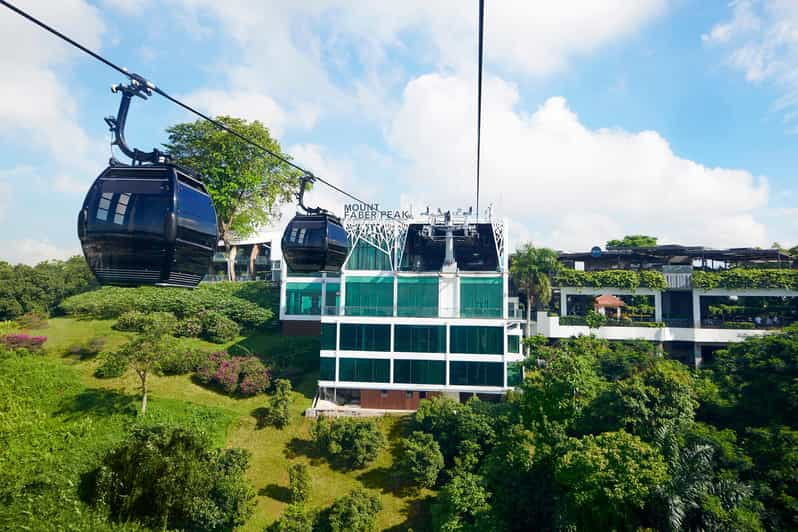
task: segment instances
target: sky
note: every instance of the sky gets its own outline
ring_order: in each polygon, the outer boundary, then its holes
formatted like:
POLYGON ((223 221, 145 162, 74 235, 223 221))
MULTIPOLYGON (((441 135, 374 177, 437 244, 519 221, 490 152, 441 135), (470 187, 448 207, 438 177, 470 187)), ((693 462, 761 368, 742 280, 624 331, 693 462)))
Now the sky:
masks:
MULTIPOLYGON (((486 0, 485 66, 480 207, 492 205, 494 214, 509 219, 511 245, 526 242, 568 251, 585 250, 626 234, 652 234, 665 243, 728 247, 798 245, 798 0, 602 0, 486 0)), ((477 1, 465 0, 303 0, 11 0, 19 6, 207 113, 262 121, 298 163, 334 183, 385 208, 453 209, 475 205, 476 57, 477 1)), ((108 90, 121 76, 0 7, 0 227, 0 260, 30 263, 79 253, 75 219, 86 192, 111 155, 105 117, 116 113, 119 98, 108 90)), ((158 96, 133 103, 127 130, 129 143, 145 151, 166 141, 165 127, 195 118, 158 96)), ((307 200, 339 212, 346 198, 317 186, 307 200)), ((281 220, 287 222, 295 208, 288 204, 281 220)))

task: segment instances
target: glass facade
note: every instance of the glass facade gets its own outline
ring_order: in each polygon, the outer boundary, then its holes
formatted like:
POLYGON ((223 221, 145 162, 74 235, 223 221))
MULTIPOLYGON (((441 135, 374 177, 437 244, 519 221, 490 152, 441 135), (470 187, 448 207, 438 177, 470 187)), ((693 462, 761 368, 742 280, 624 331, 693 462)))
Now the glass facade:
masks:
POLYGON ((321 315, 321 297, 322 285, 319 281, 315 283, 286 283, 286 314, 291 315, 321 315))
POLYGON ((452 361, 450 364, 450 385, 492 386, 503 386, 503 364, 499 362, 470 362, 452 361))
POLYGON ((347 316, 393 316, 393 279, 389 277, 348 277, 346 281, 345 311, 347 316))
POLYGON ((507 336, 507 349, 508 353, 520 353, 520 336, 512 335, 507 336))
POLYGON ((339 306, 340 296, 340 283, 338 280, 334 281, 327 281, 325 295, 325 299, 324 303, 325 307, 325 314, 330 315, 337 315, 339 306))
POLYGON ((412 360, 394 360, 394 383, 424 384, 432 384, 445 385, 445 361, 412 360))
POLYGON ((397 314, 401 317, 437 317, 438 313, 438 277, 415 277, 411 278, 399 277, 397 281, 397 314))
POLYGON ((320 357, 320 374, 319 379, 322 380, 335 381, 335 358, 325 357, 320 357))
POLYGON ((373 325, 369 324, 340 324, 340 350, 390 352, 390 325, 377 324, 373 325))
POLYGON ((504 328, 491 326, 451 326, 450 350, 452 353, 475 354, 503 354, 504 351, 503 346, 504 328))
POLYGON ((394 351, 401 352, 436 353, 445 353, 446 339, 446 326, 395 325, 394 336, 394 351))
POLYGON ((340 358, 340 370, 339 381, 366 382, 374 382, 387 383, 390 379, 390 361, 386 359, 370 359, 348 358, 340 358))
POLYGON ((502 277, 484 277, 462 277, 460 281, 460 316, 466 318, 502 318, 503 304, 502 277))
POLYGON ((349 270, 367 270, 390 271, 392 270, 390 257, 387 254, 364 241, 359 240, 352 251, 348 260, 346 267, 349 270))
POLYGON ((320 349, 325 350, 336 350, 337 330, 337 325, 333 323, 324 323, 321 325, 320 344, 320 349))

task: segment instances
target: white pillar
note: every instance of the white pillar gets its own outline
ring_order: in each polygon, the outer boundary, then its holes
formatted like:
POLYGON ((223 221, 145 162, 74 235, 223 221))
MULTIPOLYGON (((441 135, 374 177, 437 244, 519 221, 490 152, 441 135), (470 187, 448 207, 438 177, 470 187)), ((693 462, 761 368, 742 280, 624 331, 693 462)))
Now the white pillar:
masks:
POLYGON ((322 280, 321 285, 322 283, 320 302, 320 313, 323 317, 327 313, 325 307, 326 299, 327 276, 326 272, 322 272, 322 280))
MULTIPOLYGON (((561 309, 560 314, 562 317, 567 316, 567 293, 562 287, 560 290, 560 305, 561 309)), ((529 305, 530 303, 528 300, 527 304, 529 305)))
POLYGON ((693 361, 692 359, 693 366, 697 369, 701 367, 702 361, 702 345, 696 342, 693 346, 693 361))
POLYGON ((662 291, 657 291, 654 295, 655 317, 655 322, 662 322, 662 291))
POLYGON ((346 288, 345 275, 342 271, 340 279, 340 288, 339 315, 341 316, 345 315, 345 304, 346 288))
POLYGON ((694 328, 701 328, 701 316, 700 295, 698 291, 694 289, 692 292, 693 310, 693 324, 694 328))
POLYGON ((394 270, 393 277, 393 307, 392 314, 395 318, 398 314, 398 277, 396 272, 394 270))

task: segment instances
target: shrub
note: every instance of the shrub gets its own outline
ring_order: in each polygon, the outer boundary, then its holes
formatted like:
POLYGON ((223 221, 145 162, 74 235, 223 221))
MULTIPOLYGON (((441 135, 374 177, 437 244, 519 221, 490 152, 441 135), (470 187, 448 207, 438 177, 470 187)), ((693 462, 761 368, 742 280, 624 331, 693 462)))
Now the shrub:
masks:
MULTIPOLYGON (((271 293, 264 283, 254 283, 255 288, 246 288, 241 286, 217 286, 227 283, 215 283, 207 285, 203 284, 193 290, 186 290, 181 288, 153 287, 124 288, 116 287, 107 287, 71 297, 62 302, 59 308, 68 315, 87 316, 102 319, 118 318, 122 314, 131 310, 143 312, 170 312, 181 318, 194 317, 205 311, 217 311, 246 328, 257 328, 265 325, 275 316, 271 309, 260 307, 258 297, 251 297, 253 292, 261 291, 271 293)), ((235 285, 240 283, 229 283, 235 285)))
POLYGON ((129 366, 129 358, 120 353, 116 352, 112 352, 105 355, 100 365, 95 370, 94 375, 99 378, 117 378, 122 376, 127 370, 129 366))
POLYGON ((135 428, 128 438, 104 458, 102 466, 91 475, 90 483, 91 498, 97 505, 106 507, 112 517, 121 522, 137 520, 157 529, 226 530, 243 525, 251 513, 254 494, 244 477, 249 461, 249 453, 239 449, 212 449, 207 437, 191 430, 160 425, 135 428))
POLYGON ((333 532, 369 532, 375 529, 377 514, 382 510, 382 505, 378 497, 374 494, 361 488, 357 488, 347 495, 336 500, 330 510, 328 518, 329 529, 333 532))
POLYGON ((277 522, 274 523, 266 529, 269 532, 314 532, 316 529, 317 513, 301 504, 290 504, 277 522))
POLYGON ((274 393, 270 399, 269 404, 265 409, 265 414, 262 419, 265 423, 281 429, 288 425, 290 419, 289 408, 291 400, 291 383, 286 379, 278 379, 275 383, 275 389, 274 393))
POLYGON ((307 466, 302 463, 294 463, 289 466, 289 483, 290 499, 292 503, 302 503, 307 502, 310 497, 311 483, 309 472, 307 466))
POLYGON ((16 321, 8 320, 0 321, 0 336, 4 336, 11 333, 16 332, 19 328, 19 327, 16 321))
POLYGON ((237 356, 232 358, 227 352, 221 351, 204 357, 196 373, 197 379, 201 382, 220 389, 230 395, 237 394, 243 396, 252 396, 267 390, 271 381, 269 369, 256 357, 252 356, 246 357, 237 356))
POLYGON ((188 317, 179 321, 175 330, 175 336, 197 338, 202 335, 202 321, 197 317, 188 317))
POLYGON ((224 343, 234 339, 240 334, 240 328, 236 323, 217 311, 207 311, 200 315, 200 319, 202 331, 202 338, 210 342, 217 343, 224 343))
POLYGON ((203 365, 209 354, 199 349, 189 349, 183 348, 174 351, 162 359, 160 363, 160 371, 166 375, 183 375, 195 371, 203 365))
POLYGON ((629 289, 633 290, 641 286, 663 291, 668 285, 663 273, 656 271, 649 271, 639 272, 628 270, 579 271, 570 269, 563 269, 556 275, 553 285, 563 287, 608 287, 629 289))
POLYGON ((137 332, 141 331, 146 314, 143 312, 135 310, 131 310, 126 312, 119 316, 114 326, 115 329, 120 331, 137 332))
POLYGON ((24 350, 32 352, 37 352, 41 351, 44 344, 47 340, 47 337, 43 336, 30 336, 26 334, 17 333, 7 335, 2 338, 2 343, 7 349, 14 350, 24 350))
POLYGON ((78 356, 82 359, 92 358, 98 355, 103 349, 106 343, 106 339, 102 337, 94 337, 85 342, 74 344, 68 348, 67 352, 72 355, 78 356))
POLYGON ((589 310, 585 318, 587 326, 591 329, 597 329, 606 324, 607 320, 606 316, 594 310, 589 310))
POLYGON ((311 434, 321 452, 340 466, 346 469, 362 468, 374 461, 386 443, 386 438, 380 430, 374 420, 344 417, 336 418, 328 418, 322 417, 311 427, 311 434))
POLYGON ((401 456, 397 465, 400 474, 409 484, 430 488, 436 484, 438 476, 444 465, 444 459, 439 446, 433 435, 415 430, 410 436, 400 441, 401 456))
POLYGON ((44 312, 33 310, 35 311, 30 311, 21 316, 16 319, 18 326, 23 329, 40 329, 48 327, 48 315, 44 312))

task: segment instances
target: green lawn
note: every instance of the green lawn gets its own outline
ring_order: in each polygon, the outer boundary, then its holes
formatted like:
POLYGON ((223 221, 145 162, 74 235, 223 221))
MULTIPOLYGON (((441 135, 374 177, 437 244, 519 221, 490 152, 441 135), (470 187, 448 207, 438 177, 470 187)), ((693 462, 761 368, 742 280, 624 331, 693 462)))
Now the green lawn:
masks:
MULTIPOLYGON (((315 390, 318 344, 316 339, 282 337, 276 330, 269 330, 220 346, 196 340, 189 341, 208 349, 228 348, 235 353, 256 353, 271 365, 279 364, 279 358, 291 349, 305 357, 291 374, 294 389, 290 425, 281 431, 270 427, 258 428, 253 412, 267 401, 266 396, 242 399, 231 398, 194 383, 190 376, 153 377, 150 384, 151 395, 148 406, 148 417, 163 419, 190 419, 194 424, 206 419, 214 426, 208 428, 225 446, 246 448, 253 454, 248 475, 257 493, 257 504, 254 514, 243 530, 259 531, 277 518, 286 506, 287 467, 294 460, 309 464, 313 484, 312 505, 322 507, 329 505, 335 498, 360 485, 378 492, 384 507, 378 518, 380 530, 426 530, 429 492, 409 493, 398 490, 392 472, 393 450, 407 420, 400 418, 384 418, 379 421, 388 436, 390 444, 369 468, 348 472, 334 469, 323 459, 315 455, 309 436, 310 420, 304 419, 303 412, 311 403, 315 390)), ((120 345, 127 335, 110 328, 114 321, 56 318, 50 320, 48 328, 30 333, 48 335, 47 356, 64 364, 77 374, 83 389, 73 401, 69 415, 77 418, 103 411, 111 416, 117 408, 131 414, 138 390, 138 380, 131 372, 118 379, 98 379, 93 376, 98 360, 83 360, 68 353, 69 347, 96 336, 106 337, 108 347, 120 345)))

